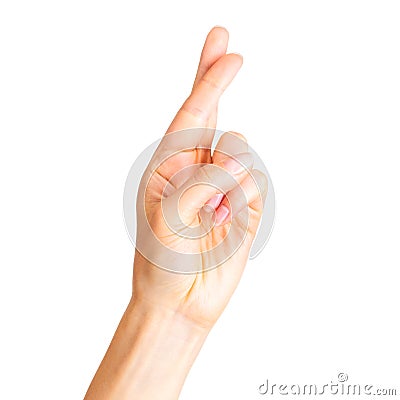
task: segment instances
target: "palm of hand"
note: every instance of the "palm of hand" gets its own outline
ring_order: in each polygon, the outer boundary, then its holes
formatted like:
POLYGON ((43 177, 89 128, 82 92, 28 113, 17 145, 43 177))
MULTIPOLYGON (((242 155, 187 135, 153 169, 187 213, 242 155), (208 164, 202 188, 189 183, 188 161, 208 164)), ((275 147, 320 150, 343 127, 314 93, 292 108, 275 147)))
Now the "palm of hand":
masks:
POLYGON ((153 306, 157 305, 181 314, 200 325, 211 326, 219 316, 237 285, 244 268, 262 214, 263 200, 266 190, 266 178, 261 172, 252 170, 247 143, 241 135, 226 132, 220 139, 213 154, 210 149, 216 121, 217 106, 220 95, 236 74, 242 63, 241 56, 226 53, 228 34, 223 28, 214 28, 208 36, 204 47, 192 93, 177 114, 143 178, 139 194, 142 198, 144 222, 138 224, 139 244, 135 259, 134 280, 134 295, 153 306), (194 138, 189 146, 180 146, 180 140, 173 137, 175 130, 182 137, 184 129, 205 125, 205 133, 194 138), (163 147, 170 147, 171 141, 176 148, 168 158, 163 153, 163 147), (222 182, 223 190, 219 188, 215 181, 222 182), (149 240, 150 234, 156 238, 153 242, 149 240), (190 274, 177 272, 197 272, 190 274))

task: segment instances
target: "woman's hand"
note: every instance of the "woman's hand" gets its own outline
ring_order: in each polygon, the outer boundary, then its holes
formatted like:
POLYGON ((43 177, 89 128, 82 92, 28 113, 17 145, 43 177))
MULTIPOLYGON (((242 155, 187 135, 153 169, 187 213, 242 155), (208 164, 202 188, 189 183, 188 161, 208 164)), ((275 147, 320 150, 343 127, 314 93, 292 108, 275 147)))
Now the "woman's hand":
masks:
POLYGON ((187 374, 211 328, 225 307, 238 283, 244 268, 262 215, 263 201, 267 191, 267 178, 260 172, 252 169, 253 160, 243 135, 231 132, 225 133, 220 139, 212 155, 210 150, 216 124, 218 100, 242 65, 242 56, 235 54, 226 54, 229 33, 223 28, 216 27, 209 33, 204 46, 192 92, 178 112, 144 174, 139 188, 137 206, 138 228, 134 268, 132 297, 106 354, 88 390, 85 399, 108 400, 141 399, 174 399, 178 397, 187 374))
POLYGON ((246 141, 242 135, 232 132, 225 133, 218 142, 212 155, 211 148, 216 123, 218 102, 221 95, 235 76, 242 64, 242 57, 237 54, 226 54, 228 42, 228 33, 224 28, 216 27, 209 33, 204 46, 192 92, 178 112, 144 174, 139 191, 137 212, 138 216, 137 248, 134 265, 133 288, 133 300, 149 307, 173 310, 199 326, 210 329, 223 310, 237 285, 246 263, 253 240, 262 214, 263 202, 267 189, 267 178, 259 171, 252 170, 253 160, 246 141))

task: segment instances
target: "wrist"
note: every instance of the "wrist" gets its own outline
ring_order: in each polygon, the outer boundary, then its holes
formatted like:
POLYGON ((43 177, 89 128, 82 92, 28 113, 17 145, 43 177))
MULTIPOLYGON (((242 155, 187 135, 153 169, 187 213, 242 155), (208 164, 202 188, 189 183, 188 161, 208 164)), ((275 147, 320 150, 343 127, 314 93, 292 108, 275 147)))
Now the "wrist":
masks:
POLYGON ((141 393, 144 399, 150 398, 155 399, 161 398, 166 400, 165 393, 171 393, 171 399, 177 398, 186 377, 206 338, 209 331, 191 322, 177 312, 132 299, 129 304, 123 318, 122 327, 124 333, 122 337, 127 344, 126 353, 126 361, 129 366, 126 370, 132 371, 128 379, 132 386, 130 393, 141 393))
POLYGON ((140 321, 141 325, 140 329, 153 332, 153 330, 167 332, 174 338, 178 340, 186 340, 190 339, 197 340, 205 339, 210 331, 211 327, 200 324, 187 317, 176 308, 170 308, 161 304, 154 304, 144 299, 139 299, 132 297, 125 313, 128 319, 134 326, 136 321, 140 321))

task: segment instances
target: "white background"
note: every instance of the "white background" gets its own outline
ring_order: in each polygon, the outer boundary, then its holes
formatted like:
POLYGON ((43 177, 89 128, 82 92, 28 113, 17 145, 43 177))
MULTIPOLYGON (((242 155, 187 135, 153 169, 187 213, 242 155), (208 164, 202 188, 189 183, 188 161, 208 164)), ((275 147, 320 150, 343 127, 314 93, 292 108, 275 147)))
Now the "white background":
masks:
POLYGON ((189 91, 205 35, 214 24, 227 26, 231 34, 230 50, 244 54, 244 67, 224 96, 220 108, 219 129, 241 131, 266 162, 276 190, 277 214, 274 232, 264 252, 249 264, 237 292, 207 341, 186 382, 180 399, 259 399, 258 387, 268 378, 274 383, 329 383, 341 372, 348 373, 352 382, 400 388, 399 371, 399 210, 400 3, 396 1, 169 1, 147 2, 117 1, 2 1, 0 7, 0 234, 1 368, 0 399, 82 399, 130 297, 133 249, 125 231, 122 215, 122 190, 130 165, 143 148, 161 136, 189 91))

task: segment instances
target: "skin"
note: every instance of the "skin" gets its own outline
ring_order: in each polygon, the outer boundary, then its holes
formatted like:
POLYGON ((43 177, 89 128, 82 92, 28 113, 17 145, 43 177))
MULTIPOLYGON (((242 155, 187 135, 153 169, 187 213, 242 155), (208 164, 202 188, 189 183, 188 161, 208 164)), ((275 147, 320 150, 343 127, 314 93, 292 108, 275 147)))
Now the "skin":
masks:
MULTIPOLYGON (((135 252, 132 296, 105 356, 85 396, 85 400, 118 399, 177 399, 187 375, 209 332, 223 311, 240 280, 262 215, 263 202, 267 189, 267 179, 261 172, 253 170, 251 165, 244 167, 233 157, 226 154, 223 149, 236 139, 240 153, 247 153, 247 143, 242 135, 232 132, 221 138, 213 154, 207 149, 196 149, 179 153, 164 162, 157 168, 151 171, 151 177, 144 190, 146 216, 152 229, 163 245, 178 251, 189 248, 192 253, 210 250, 225 237, 229 229, 239 229, 243 212, 234 213, 227 196, 209 184, 222 171, 228 172, 245 193, 246 204, 240 204, 239 211, 245 208, 249 216, 245 237, 234 257, 229 258, 217 268, 192 274, 179 274, 160 268, 145 258, 139 251, 135 252), (217 168, 196 172, 194 179, 199 183, 183 192, 178 188, 173 196, 179 194, 179 213, 187 225, 194 226, 201 223, 200 210, 206 205, 215 212, 216 224, 210 233, 198 240, 189 240, 174 234, 165 223, 161 209, 164 188, 169 184, 172 176, 186 166, 198 163, 209 164, 217 168)), ((215 128, 219 98, 242 66, 242 57, 237 54, 226 54, 228 42, 228 32, 223 27, 215 27, 210 31, 205 42, 192 91, 176 115, 166 133, 168 135, 176 131, 196 127, 215 128)))

